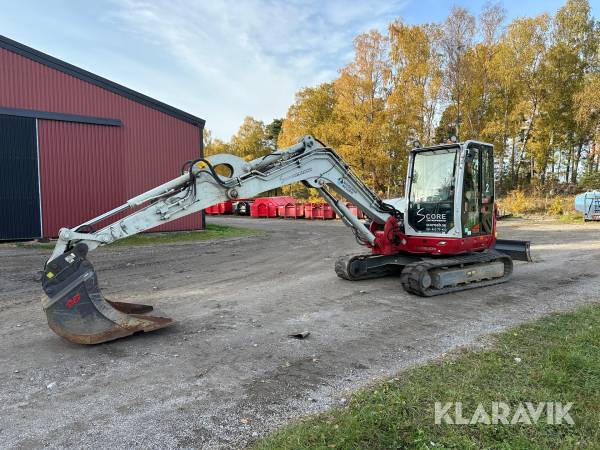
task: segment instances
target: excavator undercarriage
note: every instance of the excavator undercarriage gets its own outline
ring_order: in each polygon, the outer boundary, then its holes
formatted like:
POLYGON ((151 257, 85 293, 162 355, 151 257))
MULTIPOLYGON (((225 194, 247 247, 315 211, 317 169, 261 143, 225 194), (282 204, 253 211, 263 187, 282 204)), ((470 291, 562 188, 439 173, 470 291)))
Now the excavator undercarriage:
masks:
MULTIPOLYGON (((394 275, 400 276, 400 281, 407 292, 424 297, 428 297, 497 284, 505 282, 511 277, 513 269, 513 259, 506 253, 493 249, 451 257, 425 258, 412 255, 392 255, 388 256, 368 254, 362 255, 344 256, 337 259, 335 266, 335 272, 341 278, 352 281, 371 279, 394 275)), ((529 243, 524 242, 520 251, 515 250, 513 254, 518 260, 531 261, 528 247, 529 243)))
POLYGON ((372 253, 340 258, 334 266, 339 278, 354 281, 397 275, 406 292, 428 297, 501 283, 511 278, 514 260, 531 261, 528 241, 497 240, 493 183, 493 148, 487 144, 472 141, 412 150, 410 157, 405 199, 383 201, 357 177, 335 151, 310 136, 306 136, 293 146, 273 152, 249 162, 232 155, 222 154, 187 162, 179 177, 129 200, 125 204, 71 229, 62 228, 54 252, 45 265, 41 283, 46 295, 42 302, 51 330, 70 341, 83 344, 94 344, 165 327, 174 322, 170 318, 151 315, 152 306, 111 301, 104 298, 99 288, 96 273, 87 256, 91 250, 201 210, 223 201, 251 197, 272 189, 297 182, 317 190, 354 234, 358 243, 369 248, 372 253), (367 226, 355 217, 340 198, 357 205, 369 219, 367 226), (98 230, 94 226, 128 210, 133 210, 130 214, 98 230), (229 176, 218 175, 217 167, 226 167, 229 176))

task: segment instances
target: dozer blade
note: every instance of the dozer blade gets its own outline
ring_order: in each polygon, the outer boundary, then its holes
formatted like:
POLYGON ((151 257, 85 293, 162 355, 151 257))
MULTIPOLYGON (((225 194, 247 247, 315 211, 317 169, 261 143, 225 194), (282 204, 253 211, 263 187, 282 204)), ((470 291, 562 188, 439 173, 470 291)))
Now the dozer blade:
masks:
POLYGON ((88 247, 84 244, 79 244, 69 251, 49 262, 46 266, 42 280, 42 285, 47 297, 41 301, 47 316, 49 326, 58 335, 72 342, 83 344, 96 344, 124 337, 141 331, 148 332, 170 325, 173 321, 169 318, 146 315, 154 307, 147 305, 107 301, 100 291, 94 267, 86 258, 88 247))
POLYGON ((510 256, 513 260, 520 261, 533 262, 530 254, 530 241, 513 240, 501 239, 497 239, 495 244, 494 249, 510 256))

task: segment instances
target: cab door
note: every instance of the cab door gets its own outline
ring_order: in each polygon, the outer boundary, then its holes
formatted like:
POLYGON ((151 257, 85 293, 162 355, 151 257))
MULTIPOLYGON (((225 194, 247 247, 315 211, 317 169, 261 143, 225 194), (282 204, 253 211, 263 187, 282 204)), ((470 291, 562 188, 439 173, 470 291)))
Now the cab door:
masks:
POLYGON ((494 179, 493 146, 477 143, 469 143, 465 151, 465 158, 462 201, 462 231, 463 237, 490 235, 493 231, 494 179))

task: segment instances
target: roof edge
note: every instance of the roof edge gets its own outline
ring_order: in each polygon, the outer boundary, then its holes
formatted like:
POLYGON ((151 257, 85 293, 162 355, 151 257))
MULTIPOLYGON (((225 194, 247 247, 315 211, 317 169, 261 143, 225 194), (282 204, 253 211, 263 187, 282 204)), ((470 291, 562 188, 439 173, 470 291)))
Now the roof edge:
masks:
POLYGON ((26 117, 38 119, 89 124, 97 125, 112 126, 122 127, 122 121, 118 119, 107 118, 91 116, 62 113, 47 111, 36 110, 16 108, 6 108, 0 106, 0 115, 6 115, 22 117, 26 117))
POLYGON ((194 125, 201 127, 205 126, 205 120, 162 102, 90 72, 20 43, 4 36, 0 34, 0 47, 39 63, 109 91, 156 110, 194 125))

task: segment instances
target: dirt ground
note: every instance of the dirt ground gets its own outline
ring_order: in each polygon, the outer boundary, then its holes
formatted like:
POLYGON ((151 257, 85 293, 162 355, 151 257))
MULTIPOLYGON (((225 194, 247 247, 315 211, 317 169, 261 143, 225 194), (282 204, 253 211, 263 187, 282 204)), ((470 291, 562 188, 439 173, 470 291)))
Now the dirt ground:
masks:
POLYGON ((431 298, 421 298, 405 294, 397 278, 351 282, 338 279, 332 269, 336 256, 363 251, 340 222, 322 222, 210 218, 211 222, 265 229, 265 235, 208 242, 100 249, 90 255, 107 299, 151 303, 178 321, 167 329, 95 346, 79 346, 60 339, 47 327, 40 303, 42 292, 34 277, 51 251, 0 245, 0 448, 166 448, 239 447, 296 417, 344 402, 351 390, 452 349, 477 342, 481 336, 553 311, 563 310, 600 299, 600 224, 567 225, 514 220, 500 223, 501 237, 531 240, 535 264, 516 263, 514 278, 504 285, 431 298), (306 340, 290 339, 287 334, 303 331, 312 333, 306 340))

